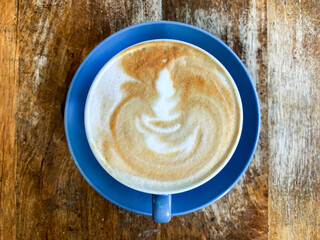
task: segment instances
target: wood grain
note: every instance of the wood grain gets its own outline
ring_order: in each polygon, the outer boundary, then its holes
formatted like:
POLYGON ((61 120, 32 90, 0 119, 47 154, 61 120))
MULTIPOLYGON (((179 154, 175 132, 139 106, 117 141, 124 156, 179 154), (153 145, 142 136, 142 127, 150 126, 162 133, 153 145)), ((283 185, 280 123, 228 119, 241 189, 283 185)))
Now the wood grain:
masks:
POLYGON ((0 94, 1 98, 0 103, 0 239, 15 239, 16 226, 15 223, 15 215, 16 211, 15 207, 16 203, 15 188, 15 178, 16 176, 14 143, 15 131, 15 127, 16 93, 17 89, 18 65, 17 57, 18 52, 17 33, 17 2, 9 0, 0 2, 1 15, 0 20, 0 94))
POLYGON ((319 12, 320 2, 316 1, 295 2, 291 1, 269 1, 268 6, 268 42, 269 56, 268 73, 270 144, 269 179, 269 213, 270 239, 320 239, 320 113, 320 69, 319 65, 320 55, 320 16, 319 12))
POLYGON ((2 99, 0 103, 0 239, 217 239, 320 239, 320 179, 318 175, 320 168, 320 86, 319 82, 320 38, 319 2, 310 0, 305 2, 295 1, 248 0, 244 1, 160 0, 135 1, 123 0, 59 0, 55 1, 41 0, 0 1, 1 16, 0 21, 0 95, 2 99), (82 61, 97 44, 114 32, 136 23, 160 19, 185 22, 202 28, 214 34, 230 46, 246 65, 255 83, 259 97, 261 110, 261 131, 258 148, 246 174, 226 196, 202 210, 184 216, 174 217, 170 223, 161 225, 153 222, 151 217, 135 214, 111 204, 92 189, 78 171, 70 155, 65 138, 63 120, 64 103, 72 77, 82 61))

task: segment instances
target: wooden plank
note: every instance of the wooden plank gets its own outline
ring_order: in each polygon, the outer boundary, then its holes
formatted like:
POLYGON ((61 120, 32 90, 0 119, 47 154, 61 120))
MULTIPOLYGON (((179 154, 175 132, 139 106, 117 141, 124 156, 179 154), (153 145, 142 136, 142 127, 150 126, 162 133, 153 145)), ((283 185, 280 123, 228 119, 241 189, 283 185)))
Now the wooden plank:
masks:
POLYGON ((246 174, 235 187, 223 198, 201 211, 191 214, 196 220, 191 223, 194 225, 198 222, 202 222, 206 238, 223 239, 267 239, 268 235, 268 213, 267 209, 268 199, 268 151, 269 147, 268 138, 268 103, 267 70, 267 38, 266 1, 261 0, 257 1, 187 1, 167 0, 163 2, 164 10, 164 19, 185 22, 197 26, 210 32, 221 39, 232 48, 245 64, 250 73, 258 91, 262 116, 261 133, 258 148, 246 174))
POLYGON ((269 123, 270 127, 269 136, 270 141, 269 184, 269 213, 270 239, 320 239, 320 180, 319 176, 320 168, 320 71, 319 63, 320 57, 320 1, 268 1, 268 39, 269 59, 268 72, 269 106, 269 123))
POLYGON ((22 239, 66 239, 87 238, 85 203, 87 186, 74 164, 67 149, 63 126, 63 105, 68 87, 77 68, 87 53, 87 48, 93 47, 95 39, 91 39, 88 29, 90 28, 90 8, 89 3, 68 1, 21 1, 19 27, 21 44, 20 51, 20 77, 18 94, 19 98, 17 116, 17 162, 17 238, 22 239))
POLYGON ((0 19, 0 94, 1 98, 0 103, 0 239, 15 239, 16 234, 15 221, 15 207, 16 203, 15 192, 15 176, 16 170, 14 149, 15 127, 16 92, 18 72, 18 60, 17 27, 17 12, 18 4, 16 0, 0 1, 1 16, 0 19))
POLYGON ((19 99, 17 113, 17 135, 16 139, 17 151, 17 210, 17 239, 107 239, 127 238, 141 234, 148 235, 149 228, 155 228, 155 224, 150 217, 140 216, 123 210, 110 203, 95 192, 86 182, 77 169, 70 155, 65 138, 63 120, 63 113, 64 103, 69 84, 76 70, 87 54, 101 41, 112 33, 125 27, 143 21, 161 19, 161 1, 68 1, 21 1, 19 9, 20 71, 18 94, 19 99))

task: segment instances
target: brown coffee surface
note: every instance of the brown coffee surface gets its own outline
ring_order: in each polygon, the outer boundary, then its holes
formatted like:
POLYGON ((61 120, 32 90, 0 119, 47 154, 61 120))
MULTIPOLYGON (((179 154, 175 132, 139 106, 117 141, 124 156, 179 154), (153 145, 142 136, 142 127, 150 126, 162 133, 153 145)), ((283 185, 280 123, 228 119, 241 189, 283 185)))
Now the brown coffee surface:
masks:
POLYGON ((104 165, 112 175, 121 181, 142 190, 151 191, 173 191, 190 186, 205 179, 223 164, 230 153, 233 149, 241 130, 241 104, 237 97, 237 92, 229 75, 219 64, 208 55, 200 50, 184 43, 167 41, 156 41, 136 45, 124 51, 110 61, 104 75, 91 92, 95 111, 94 118, 99 120, 90 121, 92 137, 89 141, 99 153, 104 165), (104 93, 98 85, 108 85, 104 93), (108 96, 112 93, 117 96, 113 98, 108 96))

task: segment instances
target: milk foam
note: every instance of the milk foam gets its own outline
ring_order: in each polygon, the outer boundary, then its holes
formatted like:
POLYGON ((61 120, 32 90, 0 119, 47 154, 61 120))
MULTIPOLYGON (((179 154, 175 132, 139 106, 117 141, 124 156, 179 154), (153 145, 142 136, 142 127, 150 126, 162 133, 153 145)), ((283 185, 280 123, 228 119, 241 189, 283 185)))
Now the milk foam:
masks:
POLYGON ((204 53, 190 46, 179 43, 162 41, 146 43, 123 52, 112 60, 101 70, 90 91, 86 106, 86 131, 90 145, 97 157, 110 174, 121 182, 140 190, 148 192, 173 192, 201 182, 222 166, 232 151, 239 137, 242 122, 241 107, 241 101, 229 75, 213 60, 204 53))

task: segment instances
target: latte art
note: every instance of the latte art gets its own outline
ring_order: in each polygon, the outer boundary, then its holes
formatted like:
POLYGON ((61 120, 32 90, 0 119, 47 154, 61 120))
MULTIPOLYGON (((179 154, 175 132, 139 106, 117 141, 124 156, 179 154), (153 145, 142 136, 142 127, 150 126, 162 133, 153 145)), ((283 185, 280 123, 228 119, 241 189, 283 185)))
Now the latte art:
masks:
POLYGON ((207 178, 224 163, 238 140, 242 122, 241 113, 241 103, 237 92, 229 75, 210 56, 194 47, 179 42, 161 41, 155 41, 141 44, 130 48, 113 58, 99 74, 99 81, 95 81, 90 91, 91 99, 87 102, 86 129, 89 142, 96 154, 110 174, 127 185, 150 192, 157 191, 175 191, 195 184, 207 178))
POLYGON ((169 140, 173 134, 178 134, 181 127, 181 123, 175 123, 174 120, 177 120, 181 114, 181 110, 179 111, 175 110, 179 102, 179 97, 174 98, 176 91, 173 87, 173 83, 170 77, 168 70, 166 68, 160 72, 158 80, 156 82, 156 88, 158 96, 152 105, 152 109, 155 116, 148 116, 144 114, 141 115, 141 120, 138 118, 136 118, 136 127, 139 132, 143 133, 145 141, 147 148, 159 154, 176 153, 188 151, 192 147, 194 143, 195 138, 193 134, 189 136, 184 136, 185 139, 182 143, 176 144, 169 142, 170 143, 165 142, 160 139, 161 134, 163 140, 169 140), (159 125, 163 125, 165 127, 157 126, 159 125))

